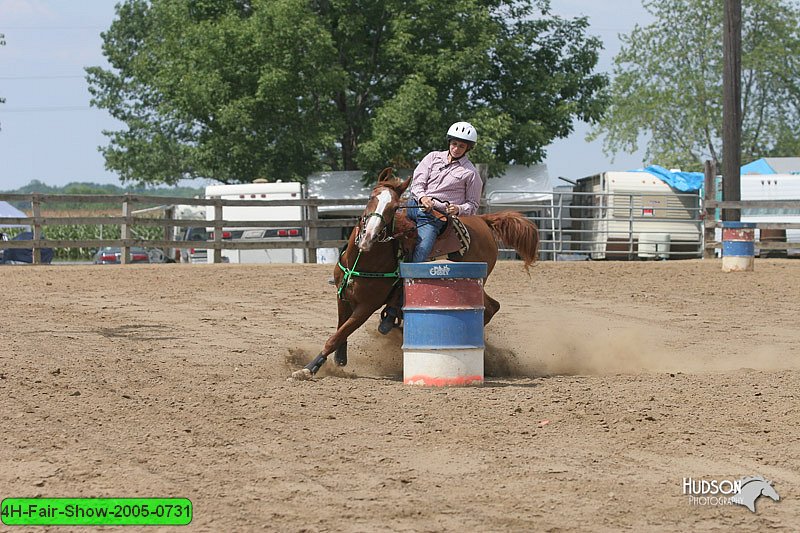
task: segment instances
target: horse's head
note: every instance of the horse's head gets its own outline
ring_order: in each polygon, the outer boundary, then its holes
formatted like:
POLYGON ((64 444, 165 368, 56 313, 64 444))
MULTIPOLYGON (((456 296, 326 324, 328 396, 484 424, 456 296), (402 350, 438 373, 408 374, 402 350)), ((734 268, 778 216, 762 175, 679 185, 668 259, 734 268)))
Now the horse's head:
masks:
POLYGON ((740 479, 741 488, 738 493, 730 499, 732 503, 742 505, 746 507, 752 512, 756 512, 755 504, 757 499, 762 495, 766 496, 776 501, 780 499, 779 495, 770 482, 761 476, 751 476, 740 479))
POLYGON ((777 492, 769 481, 765 480, 764 484, 761 487, 761 494, 770 498, 776 501, 780 501, 780 497, 777 492))
POLYGON ((391 168, 387 168, 382 171, 379 177, 377 185, 372 190, 370 198, 360 219, 357 245, 360 251, 365 252, 369 251, 375 242, 380 239, 385 239, 391 231, 396 211, 400 205, 400 198, 410 184, 411 178, 403 181, 393 176, 391 168))

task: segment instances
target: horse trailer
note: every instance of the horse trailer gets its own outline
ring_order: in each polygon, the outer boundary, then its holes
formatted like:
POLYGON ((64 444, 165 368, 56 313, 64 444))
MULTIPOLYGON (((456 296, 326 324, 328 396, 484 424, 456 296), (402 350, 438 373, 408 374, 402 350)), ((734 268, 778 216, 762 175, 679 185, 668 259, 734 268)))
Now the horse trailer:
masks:
MULTIPOLYGON (((297 242, 297 248, 265 249, 222 249, 223 262, 238 263, 301 263, 305 261, 304 234, 302 224, 276 228, 242 227, 237 226, 223 227, 222 234, 222 241, 254 242, 258 241, 297 242)), ((205 197, 211 199, 217 198, 225 200, 275 200, 302 199, 304 195, 304 187, 300 182, 273 182, 275 183, 259 182, 244 184, 206 186, 205 197)), ((275 206, 267 205, 263 206, 222 206, 222 219, 226 221, 294 221, 301 222, 304 218, 304 206, 275 206)), ((214 206, 206 206, 206 221, 213 221, 215 217, 214 206)), ((213 263, 213 254, 209 253, 207 261, 213 263)))
POLYGON ((572 207, 570 211, 572 249, 587 252, 592 259, 644 259, 697 258, 702 256, 703 234, 701 211, 701 198, 699 192, 683 193, 675 189, 653 174, 642 171, 606 172, 577 180, 572 192, 572 207))
MULTIPOLYGON (((800 200, 800 175, 792 174, 741 174, 740 179, 740 197, 741 201, 750 200, 800 200)), ((747 208, 742 210, 740 218, 742 222, 767 223, 800 223, 800 210, 784 208, 747 208)), ((756 241, 780 241, 792 243, 800 243, 800 229, 773 230, 757 229, 755 237, 756 241)), ((800 255, 800 247, 789 249, 785 251, 770 251, 769 255, 794 257, 800 255)), ((722 184, 720 178, 717 189, 717 196, 721 199, 722 184)))
MULTIPOLYGON (((307 193, 309 198, 345 200, 353 199, 355 203, 344 205, 322 206, 318 207, 318 216, 320 220, 329 219, 357 218, 363 213, 365 201, 370 197, 372 188, 364 185, 363 180, 364 172, 358 171, 326 171, 314 173, 307 178, 307 193)), ((318 229, 318 236, 320 240, 348 240, 353 227, 323 227, 318 229)), ((318 248, 317 253, 317 263, 337 263, 339 256, 339 248, 318 248)))

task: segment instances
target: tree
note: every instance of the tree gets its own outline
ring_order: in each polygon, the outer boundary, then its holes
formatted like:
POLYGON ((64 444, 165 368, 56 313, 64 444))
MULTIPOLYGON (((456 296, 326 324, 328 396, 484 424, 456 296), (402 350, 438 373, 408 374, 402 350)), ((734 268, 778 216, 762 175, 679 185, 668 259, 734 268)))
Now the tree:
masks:
POLYGON ((481 135, 474 159, 496 168, 506 163, 533 163, 543 160, 545 146, 571 132, 573 120, 595 121, 605 108, 606 76, 593 73, 600 41, 586 36, 586 19, 565 20, 551 14, 547 0, 336 0, 126 0, 117 6, 117 17, 104 36, 104 52, 112 69, 87 68, 93 105, 104 108, 128 126, 124 131, 106 132, 112 142, 103 149, 108 169, 119 171, 122 180, 168 184, 187 177, 210 177, 225 183, 247 182, 257 178, 301 180, 316 169, 363 169, 373 171, 388 165, 410 168, 427 150, 442 148, 444 133, 451 122, 471 119, 481 135))
MULTIPOLYGON (((666 167, 677 167, 687 170, 702 170, 703 160, 722 161, 722 34, 724 0, 650 0, 643 3, 656 22, 648 26, 635 28, 631 34, 621 37, 623 47, 615 59, 608 111, 590 134, 590 140, 604 135, 604 150, 608 153, 637 151, 640 139, 647 138, 646 159, 666 167)), ((742 28, 742 160, 746 161, 766 156, 793 155, 797 154, 800 129, 800 66, 797 59, 800 48, 800 13, 794 3, 783 0, 751 0, 743 5, 742 28)))

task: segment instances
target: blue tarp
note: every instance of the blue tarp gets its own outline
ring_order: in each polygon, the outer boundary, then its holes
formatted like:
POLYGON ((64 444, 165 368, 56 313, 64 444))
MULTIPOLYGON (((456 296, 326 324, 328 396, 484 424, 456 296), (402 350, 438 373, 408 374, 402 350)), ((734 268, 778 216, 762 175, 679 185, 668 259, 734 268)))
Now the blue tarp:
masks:
POLYGON ((637 169, 636 172, 647 172, 657 177, 672 187, 683 192, 694 192, 699 190, 703 187, 704 181, 704 174, 699 172, 672 172, 658 165, 652 165, 642 169, 637 169))
MULTIPOLYGON (((1 251, 4 252, 0 256, 0 263, 20 262, 27 263, 33 263, 33 257, 32 249, 10 248, 1 251)), ((43 264, 50 264, 54 256, 54 250, 51 248, 41 248, 41 259, 43 264)), ((11 240, 33 240, 33 232, 22 232, 11 240)))

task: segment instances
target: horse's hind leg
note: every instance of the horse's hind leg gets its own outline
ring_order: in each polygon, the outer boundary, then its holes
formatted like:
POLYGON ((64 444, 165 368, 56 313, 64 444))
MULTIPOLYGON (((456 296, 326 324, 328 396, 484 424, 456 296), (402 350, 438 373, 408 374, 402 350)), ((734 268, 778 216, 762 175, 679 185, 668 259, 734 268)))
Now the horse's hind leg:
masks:
POLYGON ((499 311, 500 307, 499 302, 495 300, 491 297, 484 291, 484 326, 489 323, 494 315, 499 311))

